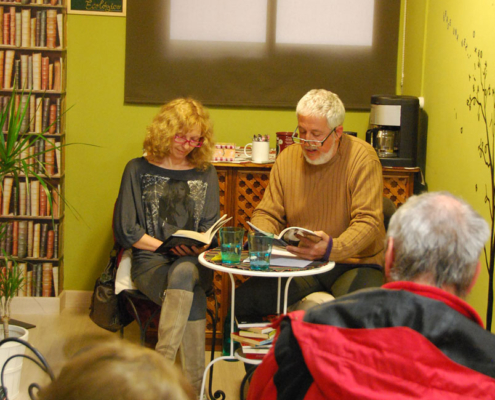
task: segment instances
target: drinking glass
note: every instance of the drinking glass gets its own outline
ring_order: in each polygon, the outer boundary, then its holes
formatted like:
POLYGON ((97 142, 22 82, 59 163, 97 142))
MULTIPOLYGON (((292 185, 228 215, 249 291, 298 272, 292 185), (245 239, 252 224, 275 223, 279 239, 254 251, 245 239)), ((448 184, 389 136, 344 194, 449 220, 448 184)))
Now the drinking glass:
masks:
POLYGON ((244 229, 240 227, 222 227, 220 230, 221 252, 222 259, 222 263, 230 265, 235 264, 239 264, 241 259, 241 255, 244 235, 244 229))
POLYGON ((270 263, 270 259, 274 235, 265 233, 253 232, 249 232, 248 235, 249 259, 250 259, 250 269, 258 271, 268 271, 270 263))

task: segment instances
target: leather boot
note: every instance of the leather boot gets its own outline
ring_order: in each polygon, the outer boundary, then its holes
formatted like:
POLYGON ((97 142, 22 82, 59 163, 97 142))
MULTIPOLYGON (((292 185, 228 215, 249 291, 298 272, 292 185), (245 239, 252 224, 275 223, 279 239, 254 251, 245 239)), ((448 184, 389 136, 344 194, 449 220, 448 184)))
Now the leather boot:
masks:
POLYGON ((181 345, 181 353, 183 354, 182 365, 183 371, 186 377, 195 390, 197 395, 200 395, 202 381, 205 368, 205 339, 206 319, 191 321, 187 322, 181 345))
POLYGON ((155 349, 165 357, 174 363, 176 357, 178 348, 183 338, 184 332, 191 308, 193 299, 193 292, 176 289, 168 289, 165 293, 165 298, 162 305, 159 322, 158 331, 158 340, 155 349))

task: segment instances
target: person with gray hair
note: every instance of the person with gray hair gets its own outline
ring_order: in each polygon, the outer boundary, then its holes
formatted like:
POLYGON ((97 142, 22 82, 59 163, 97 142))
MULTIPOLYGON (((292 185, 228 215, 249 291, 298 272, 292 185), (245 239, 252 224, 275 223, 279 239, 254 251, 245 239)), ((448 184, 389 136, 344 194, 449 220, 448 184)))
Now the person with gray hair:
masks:
POLYGON ((387 234, 390 254, 393 259, 394 268, 390 270, 390 281, 423 281, 433 286, 446 289, 460 297, 465 297, 474 283, 476 275, 480 267, 479 258, 485 244, 489 237, 489 228, 487 223, 470 205, 447 192, 433 192, 411 197, 392 217, 387 234))
POLYGON ((325 399, 329 397, 347 399, 419 398, 438 399, 491 399, 495 390, 495 335, 485 330, 481 319, 474 309, 462 299, 472 289, 480 269, 479 259, 489 235, 488 224, 469 204, 447 192, 434 192, 411 197, 392 217, 387 234, 387 248, 385 258, 385 269, 388 282, 380 288, 363 289, 306 311, 295 311, 277 321, 279 331, 273 350, 265 357, 252 378, 248 399, 325 399))
MULTIPOLYGON (((346 289, 339 291, 344 293, 365 287, 380 286, 383 282, 382 268, 384 259, 383 188, 382 167, 375 151, 367 142, 344 133, 343 128, 345 109, 343 103, 336 94, 324 89, 312 89, 302 97, 296 106, 297 126, 292 137, 296 144, 289 146, 279 154, 271 171, 269 184, 261 201, 253 213, 251 222, 262 231, 278 234, 287 226, 297 226, 315 231, 321 240, 314 242, 306 238, 300 238, 299 245, 289 245, 287 250, 299 257, 310 260, 336 261, 336 266, 328 273, 311 277, 294 278, 289 286, 288 305, 301 304, 307 296, 316 292, 324 294, 320 298, 332 298, 327 293, 337 296, 342 294, 335 290, 337 279, 349 272, 346 289)), ((259 316, 276 313, 277 300, 277 279, 252 277, 236 291, 236 315, 241 316, 259 316)))

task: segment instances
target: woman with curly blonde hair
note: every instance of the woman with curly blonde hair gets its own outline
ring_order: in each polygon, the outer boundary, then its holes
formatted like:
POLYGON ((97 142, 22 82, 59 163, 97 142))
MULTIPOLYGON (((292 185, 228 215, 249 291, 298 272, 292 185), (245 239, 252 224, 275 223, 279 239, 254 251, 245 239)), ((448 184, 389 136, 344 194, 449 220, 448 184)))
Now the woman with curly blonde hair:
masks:
POLYGON ((169 236, 179 229, 185 229, 204 232, 219 219, 219 188, 216 170, 210 163, 214 146, 212 128, 208 113, 198 101, 187 98, 174 100, 163 106, 149 127, 144 143, 145 156, 130 161, 125 168, 116 205, 114 220, 114 230, 117 241, 125 248, 132 248, 133 256, 131 276, 138 289, 162 307, 158 331, 157 351, 173 362, 180 344, 185 355, 184 370, 186 376, 199 394, 205 363, 205 348, 206 300, 205 291, 211 284, 212 272, 200 265, 197 256, 208 247, 175 246, 168 254, 154 252, 169 236))

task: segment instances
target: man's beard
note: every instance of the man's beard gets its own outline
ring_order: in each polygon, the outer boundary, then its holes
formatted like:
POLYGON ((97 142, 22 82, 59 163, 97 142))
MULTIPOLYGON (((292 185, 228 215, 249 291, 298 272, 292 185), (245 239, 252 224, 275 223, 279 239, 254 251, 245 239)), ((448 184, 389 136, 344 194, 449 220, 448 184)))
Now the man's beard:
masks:
POLYGON ((335 140, 331 148, 328 152, 324 153, 320 153, 320 157, 314 160, 308 158, 307 154, 303 150, 303 154, 307 162, 312 165, 322 165, 329 162, 333 157, 335 155, 334 152, 335 148, 337 144, 337 140, 335 140))

